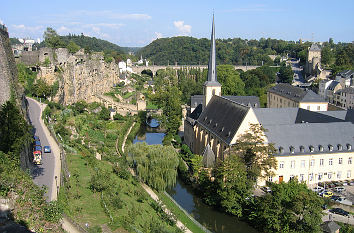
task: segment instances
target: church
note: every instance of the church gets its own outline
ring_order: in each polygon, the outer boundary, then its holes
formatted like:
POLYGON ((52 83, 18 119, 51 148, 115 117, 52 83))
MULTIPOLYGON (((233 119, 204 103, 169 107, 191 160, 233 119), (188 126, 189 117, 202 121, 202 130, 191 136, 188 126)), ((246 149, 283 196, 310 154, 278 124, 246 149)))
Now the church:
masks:
MULTIPOLYGON (((269 182, 277 182, 288 181, 296 177, 300 181, 305 182, 309 185, 325 181, 349 180, 354 178, 353 173, 354 167, 352 163, 354 152, 352 148, 354 133, 354 110, 315 112, 300 108, 259 108, 259 103, 257 97, 221 96, 221 84, 217 81, 215 43, 215 27, 213 18, 212 29, 210 55, 208 67, 208 77, 204 85, 204 95, 191 97, 191 113, 185 118, 184 127, 184 143, 189 146, 192 152, 203 156, 203 163, 204 167, 212 168, 217 160, 224 160, 230 148, 237 143, 238 138, 250 129, 251 124, 258 124, 266 128, 266 143, 273 143, 278 151, 274 155, 277 161, 277 167, 274 172, 275 176, 266 178, 269 182)), ((260 180, 257 185, 264 185, 266 180, 260 180)))

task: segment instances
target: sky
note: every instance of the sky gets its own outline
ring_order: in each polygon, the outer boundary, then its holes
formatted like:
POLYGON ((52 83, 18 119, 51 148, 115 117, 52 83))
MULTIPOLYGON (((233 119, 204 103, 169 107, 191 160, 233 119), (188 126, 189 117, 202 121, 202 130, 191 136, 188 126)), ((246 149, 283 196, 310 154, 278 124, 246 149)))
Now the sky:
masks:
POLYGON ((333 38, 335 42, 354 42, 354 0, 335 1, 331 0, 246 0, 177 0, 173 1, 167 0, 136 0, 132 1, 126 0, 104 0, 86 1, 78 0, 44 1, 0 0, 0 23, 7 25, 10 37, 24 38, 43 39, 43 33, 47 27, 53 27, 59 35, 80 34, 100 38, 125 47, 143 47, 158 38, 178 36, 190 36, 198 38, 210 38, 212 17, 214 11, 216 38, 234 38, 251 39, 270 38, 296 41, 300 38, 304 41, 328 41, 329 38, 333 38))

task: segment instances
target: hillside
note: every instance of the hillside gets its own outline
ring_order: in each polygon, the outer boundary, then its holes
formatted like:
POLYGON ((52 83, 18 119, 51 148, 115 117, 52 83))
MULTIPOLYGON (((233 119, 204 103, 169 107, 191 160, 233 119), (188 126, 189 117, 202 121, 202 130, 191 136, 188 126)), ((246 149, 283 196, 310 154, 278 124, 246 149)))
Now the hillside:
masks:
MULTIPOLYGON (((232 39, 220 39, 216 40, 217 60, 217 64, 232 64, 245 65, 246 63, 250 65, 261 65, 262 63, 270 65, 274 63, 272 61, 267 55, 292 53, 295 55, 306 47, 305 43, 301 45, 291 41, 286 41, 271 39, 249 40, 245 40, 238 38, 232 39)), ((137 56, 141 55, 160 65, 174 64, 176 61, 180 64, 207 64, 209 54, 210 40, 204 38, 200 39, 189 37, 174 37, 170 38, 165 38, 157 39, 137 52, 137 56)))

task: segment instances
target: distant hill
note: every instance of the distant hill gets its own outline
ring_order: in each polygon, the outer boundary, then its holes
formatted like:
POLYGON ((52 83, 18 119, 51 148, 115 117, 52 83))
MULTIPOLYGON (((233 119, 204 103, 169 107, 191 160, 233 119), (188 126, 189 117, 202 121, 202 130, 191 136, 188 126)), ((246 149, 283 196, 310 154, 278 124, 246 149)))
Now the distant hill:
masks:
MULTIPOLYGON (((277 55, 287 54, 295 56, 302 50, 307 49, 307 45, 296 43, 292 41, 286 41, 273 39, 247 40, 237 38, 231 39, 216 39, 217 61, 218 64, 226 64, 245 65, 246 63, 249 65, 258 65, 265 64, 272 65, 273 62, 268 55, 277 55)), ((154 62, 154 64, 160 65, 175 64, 175 62, 182 65, 186 64, 188 65, 207 64, 208 60, 210 45, 210 40, 205 38, 199 39, 191 37, 174 37, 170 38, 162 38, 156 40, 139 50, 136 55, 138 57, 142 56, 154 62)))

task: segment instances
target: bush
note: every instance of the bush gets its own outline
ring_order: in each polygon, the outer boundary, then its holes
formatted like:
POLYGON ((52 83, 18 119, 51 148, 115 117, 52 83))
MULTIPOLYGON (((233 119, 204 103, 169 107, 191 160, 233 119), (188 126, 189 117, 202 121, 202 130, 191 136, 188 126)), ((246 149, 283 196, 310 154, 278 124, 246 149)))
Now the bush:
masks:
POLYGON ((59 222, 59 221, 62 217, 63 211, 61 207, 60 206, 57 201, 51 201, 45 208, 44 215, 45 213, 45 218, 47 221, 54 222, 59 222))
POLYGON ((122 115, 117 112, 113 117, 114 120, 124 120, 125 119, 122 115))
POLYGON ((128 180, 131 176, 131 175, 127 169, 127 168, 121 165, 117 164, 114 166, 113 167, 113 172, 119 177, 123 179, 128 180))
POLYGON ((90 189, 95 192, 101 192, 108 189, 110 187, 112 182, 111 181, 110 173, 108 171, 104 171, 101 169, 97 169, 94 175, 91 176, 90 185, 90 189))

